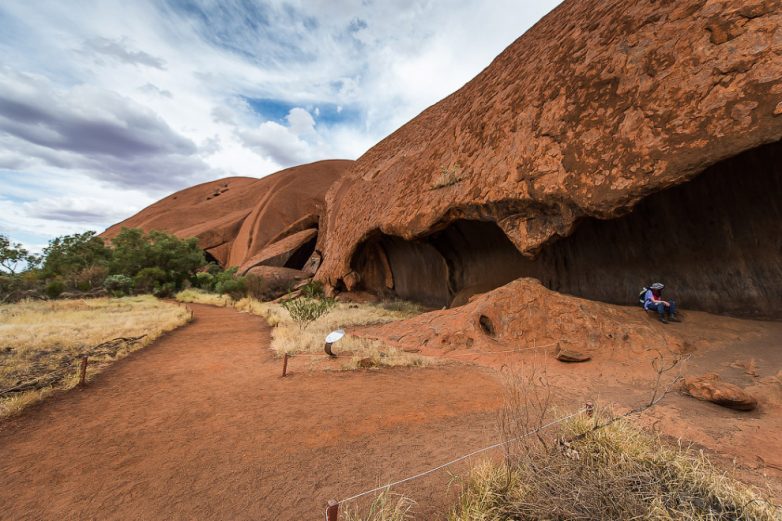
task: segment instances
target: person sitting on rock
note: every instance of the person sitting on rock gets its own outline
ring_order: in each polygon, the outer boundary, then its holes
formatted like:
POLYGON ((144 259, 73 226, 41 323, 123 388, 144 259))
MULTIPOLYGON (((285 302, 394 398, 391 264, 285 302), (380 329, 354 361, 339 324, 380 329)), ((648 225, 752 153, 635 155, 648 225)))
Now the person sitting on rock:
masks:
POLYGON ((662 283, 656 282, 648 288, 644 296, 644 309, 648 311, 656 311, 659 315, 659 319, 662 323, 667 324, 669 320, 675 322, 680 321, 676 315, 676 303, 673 301, 668 301, 662 300, 661 295, 664 286, 662 283), (666 312, 670 318, 666 319, 666 312))

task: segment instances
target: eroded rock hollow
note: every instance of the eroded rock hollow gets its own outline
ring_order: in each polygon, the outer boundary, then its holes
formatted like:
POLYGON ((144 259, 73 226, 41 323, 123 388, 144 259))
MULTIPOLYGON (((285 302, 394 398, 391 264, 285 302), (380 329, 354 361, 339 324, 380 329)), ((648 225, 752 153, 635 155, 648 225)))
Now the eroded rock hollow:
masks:
POLYGON ((586 218, 577 223, 573 234, 545 245, 532 260, 522 255, 496 223, 489 221, 456 220, 442 229, 412 240, 377 233, 358 247, 351 264, 365 289, 418 301, 433 307, 463 305, 471 295, 488 291, 522 276, 538 278, 547 288, 582 297, 617 304, 633 304, 641 287, 653 281, 664 281, 675 298, 687 308, 746 316, 782 317, 782 165, 782 141, 755 148, 711 166, 693 180, 647 196, 626 215, 606 220, 586 218))

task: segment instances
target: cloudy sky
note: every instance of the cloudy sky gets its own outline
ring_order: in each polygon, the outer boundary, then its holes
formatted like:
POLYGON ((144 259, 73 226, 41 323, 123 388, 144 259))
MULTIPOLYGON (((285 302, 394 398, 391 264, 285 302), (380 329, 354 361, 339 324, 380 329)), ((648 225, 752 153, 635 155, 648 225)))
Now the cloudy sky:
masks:
POLYGON ((327 158, 355 158, 431 104, 459 88, 558 2, 553 0, 238 0, 78 1, 4 0, 0 5, 0 232, 38 251, 54 236, 91 229, 100 231, 171 192, 207 180, 232 175, 260 177, 289 166, 327 158))

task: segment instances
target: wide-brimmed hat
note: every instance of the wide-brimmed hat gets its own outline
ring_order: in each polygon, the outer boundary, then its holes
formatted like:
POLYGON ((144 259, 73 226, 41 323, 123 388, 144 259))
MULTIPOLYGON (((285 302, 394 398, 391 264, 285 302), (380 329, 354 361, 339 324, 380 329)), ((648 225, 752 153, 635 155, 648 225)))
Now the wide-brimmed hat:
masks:
POLYGON ((653 283, 650 288, 654 290, 661 290, 664 288, 664 284, 657 282, 655 283, 653 283))

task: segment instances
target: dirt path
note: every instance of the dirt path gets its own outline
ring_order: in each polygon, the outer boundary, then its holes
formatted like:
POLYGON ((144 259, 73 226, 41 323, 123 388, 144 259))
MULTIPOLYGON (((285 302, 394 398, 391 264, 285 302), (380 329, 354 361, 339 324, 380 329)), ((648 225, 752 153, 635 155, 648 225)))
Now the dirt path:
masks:
MULTIPOLYGON (((280 363, 268 352, 269 329, 261 318, 219 308, 194 306, 196 321, 112 366, 86 389, 65 393, 25 412, 21 417, 0 424, 0 518, 11 520, 36 519, 221 519, 294 520, 321 519, 324 502, 331 497, 342 498, 384 482, 414 473, 495 440, 494 410, 499 403, 500 388, 492 370, 471 367, 455 367, 345 373, 307 373, 297 369, 304 361, 293 359, 291 378, 279 379, 280 363)), ((442 475, 401 489, 419 499, 421 519, 443 505, 448 476, 442 475)))

